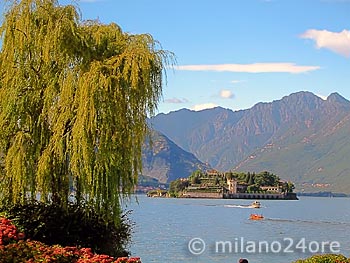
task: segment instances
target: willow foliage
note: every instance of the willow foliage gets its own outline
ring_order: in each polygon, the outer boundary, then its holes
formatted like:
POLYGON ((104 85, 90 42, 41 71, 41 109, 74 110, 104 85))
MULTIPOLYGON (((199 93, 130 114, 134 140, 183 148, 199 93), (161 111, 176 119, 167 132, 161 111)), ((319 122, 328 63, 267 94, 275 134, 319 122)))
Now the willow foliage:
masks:
POLYGON ((162 92, 163 70, 172 54, 159 48, 158 43, 149 35, 131 35, 123 32, 117 24, 104 25, 96 21, 81 22, 77 7, 71 5, 61 6, 54 0, 24 0, 11 2, 0 29, 2 40, 0 59, 0 151, 3 155, 1 162, 1 199, 4 204, 32 203, 40 194, 41 201, 56 202, 63 206, 67 205, 69 198, 73 193, 78 203, 87 203, 103 215, 113 219, 119 212, 120 198, 132 191, 141 168, 141 147, 147 130, 146 117, 154 114, 162 92))

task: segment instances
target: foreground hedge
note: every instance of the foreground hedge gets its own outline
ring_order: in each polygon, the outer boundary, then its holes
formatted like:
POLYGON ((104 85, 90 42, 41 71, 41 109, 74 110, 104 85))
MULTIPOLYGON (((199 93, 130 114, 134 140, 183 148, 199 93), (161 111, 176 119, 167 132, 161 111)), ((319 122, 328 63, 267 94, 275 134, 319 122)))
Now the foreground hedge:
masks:
POLYGON ((82 205, 78 205, 70 202, 66 210, 54 204, 47 204, 39 202, 30 203, 30 204, 0 207, 0 215, 12 221, 18 229, 25 233, 27 239, 39 241, 48 245, 60 245, 63 247, 90 247, 95 254, 106 254, 115 257, 125 257, 130 254, 126 249, 131 237, 132 224, 128 218, 128 211, 120 217, 120 223, 116 226, 113 221, 108 221, 103 218, 90 209, 88 209, 82 205))
POLYGON ((345 257, 346 256, 335 254, 327 254, 323 255, 315 255, 309 258, 302 260, 301 259, 296 261, 296 262, 293 263, 350 263, 350 259, 345 257))
POLYGON ((29 263, 40 262, 47 263, 51 262, 62 263, 141 263, 140 258, 129 258, 125 257, 119 258, 114 258, 110 256, 93 253, 90 248, 67 247, 56 245, 50 246, 38 241, 25 240, 24 234, 17 231, 17 228, 13 225, 11 221, 5 218, 0 218, 0 263, 11 263, 24 262, 29 263))

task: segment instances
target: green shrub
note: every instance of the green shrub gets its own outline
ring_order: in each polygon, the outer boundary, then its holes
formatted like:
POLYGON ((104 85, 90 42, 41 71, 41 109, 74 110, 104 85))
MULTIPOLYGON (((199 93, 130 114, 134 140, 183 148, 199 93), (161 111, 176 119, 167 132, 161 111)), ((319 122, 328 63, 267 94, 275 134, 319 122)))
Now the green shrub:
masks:
POLYGON ((337 254, 327 254, 323 255, 315 255, 309 258, 302 260, 301 259, 296 261, 296 262, 293 263, 350 263, 350 259, 347 259, 345 256, 337 254))
POLYGON ((91 248, 94 253, 110 255, 114 257, 119 257, 128 256, 129 253, 126 251, 126 247, 130 240, 132 227, 132 224, 128 218, 129 212, 124 213, 118 226, 113 223, 105 220, 92 211, 87 210, 83 207, 70 203, 67 210, 65 210, 53 204, 47 204, 36 202, 36 203, 24 205, 18 205, 1 209, 7 218, 13 221, 20 231, 24 232, 25 236, 30 239, 39 241, 49 245, 53 245, 87 247, 91 248))

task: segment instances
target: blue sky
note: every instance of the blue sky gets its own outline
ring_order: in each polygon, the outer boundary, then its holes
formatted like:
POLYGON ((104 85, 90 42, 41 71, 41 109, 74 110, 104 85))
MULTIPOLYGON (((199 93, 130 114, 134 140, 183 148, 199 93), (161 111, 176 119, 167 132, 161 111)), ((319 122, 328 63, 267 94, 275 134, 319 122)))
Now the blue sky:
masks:
MULTIPOLYGON (((177 61, 176 68, 167 70, 167 83, 163 89, 163 98, 159 105, 159 112, 167 112, 183 108, 200 109, 217 105, 235 110, 250 108, 259 101, 268 102, 279 99, 291 93, 303 90, 310 91, 324 98, 333 92, 337 92, 350 100, 350 1, 346 0, 180 0, 173 1, 159 0, 130 0, 126 1, 108 0, 79 0, 78 3, 82 12, 83 19, 98 19, 104 23, 116 22, 125 31, 133 34, 148 33, 161 43, 163 48, 175 53, 177 61)), ((69 0, 61 0, 62 4, 69 0)))

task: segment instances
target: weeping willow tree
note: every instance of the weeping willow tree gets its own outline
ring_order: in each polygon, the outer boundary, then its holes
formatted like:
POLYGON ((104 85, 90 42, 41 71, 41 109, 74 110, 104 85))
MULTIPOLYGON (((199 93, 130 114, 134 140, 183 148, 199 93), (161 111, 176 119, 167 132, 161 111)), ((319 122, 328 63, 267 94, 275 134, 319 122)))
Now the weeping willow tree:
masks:
POLYGON ((39 197, 44 202, 55 202, 64 208, 73 194, 76 203, 87 204, 104 217, 115 219, 120 215, 120 200, 132 192, 141 168, 141 147, 148 130, 146 118, 154 114, 162 92, 163 72, 172 54, 161 49, 158 43, 149 34, 135 35, 127 34, 116 24, 105 25, 95 21, 81 21, 77 7, 72 5, 62 6, 56 0, 22 0, 9 2, 0 30, 2 41, 0 57, 0 112, 1 192, 0 197, 3 205, 31 203, 39 197))

